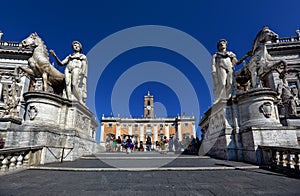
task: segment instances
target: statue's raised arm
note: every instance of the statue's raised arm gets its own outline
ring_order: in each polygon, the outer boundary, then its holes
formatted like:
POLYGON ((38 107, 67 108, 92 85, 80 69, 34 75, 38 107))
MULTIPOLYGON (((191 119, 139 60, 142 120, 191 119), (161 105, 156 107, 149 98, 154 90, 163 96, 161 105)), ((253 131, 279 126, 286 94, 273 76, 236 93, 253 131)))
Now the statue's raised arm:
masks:
POLYGON ((55 50, 50 50, 51 55, 52 54, 56 61, 58 65, 62 66, 66 66, 65 73, 65 89, 66 95, 69 100, 76 100, 83 104, 85 104, 86 94, 86 88, 87 68, 88 64, 87 63, 87 57, 83 54, 81 53, 82 49, 82 44, 78 41, 73 41, 72 43, 73 53, 67 56, 65 59, 61 61, 57 56, 54 51, 55 50))
POLYGON ((233 74, 234 66, 238 61, 235 54, 231 51, 227 51, 227 41, 224 39, 220 39, 217 44, 218 52, 215 53, 212 58, 212 70, 213 84, 213 88, 215 99, 214 103, 218 102, 221 99, 227 99, 231 97, 232 93, 232 88, 233 74))

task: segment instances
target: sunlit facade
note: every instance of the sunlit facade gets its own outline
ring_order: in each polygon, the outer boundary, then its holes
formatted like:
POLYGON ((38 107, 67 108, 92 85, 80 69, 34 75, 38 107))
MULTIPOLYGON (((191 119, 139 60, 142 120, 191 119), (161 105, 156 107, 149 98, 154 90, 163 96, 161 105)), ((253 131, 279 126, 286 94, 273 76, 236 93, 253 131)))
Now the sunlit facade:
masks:
POLYGON ((145 142, 147 137, 150 136, 153 142, 161 140, 165 135, 168 139, 169 137, 178 138, 180 141, 184 138, 189 137, 196 136, 195 121, 195 116, 185 116, 167 117, 161 118, 155 117, 154 108, 154 98, 149 92, 144 98, 144 116, 140 118, 132 118, 112 117, 108 117, 102 116, 101 121, 101 126, 100 143, 104 146, 107 138, 120 136, 122 140, 128 136, 132 137, 134 141, 139 141, 145 142))

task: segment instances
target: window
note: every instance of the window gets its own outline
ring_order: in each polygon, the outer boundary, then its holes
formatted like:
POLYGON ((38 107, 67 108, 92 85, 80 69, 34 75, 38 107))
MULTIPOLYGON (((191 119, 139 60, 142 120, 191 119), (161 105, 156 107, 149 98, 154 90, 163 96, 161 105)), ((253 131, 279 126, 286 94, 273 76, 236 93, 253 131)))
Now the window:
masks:
POLYGON ((123 123, 122 128, 126 128, 127 127, 125 123, 124 125, 123 123))
POLYGON ((108 126, 108 128, 112 128, 112 123, 109 123, 108 126))
POLYGON ((152 132, 151 125, 152 124, 148 124, 146 129, 146 133, 148 133, 148 134, 152 132))
POLYGON ((188 123, 184 123, 184 127, 188 127, 189 124, 188 123))

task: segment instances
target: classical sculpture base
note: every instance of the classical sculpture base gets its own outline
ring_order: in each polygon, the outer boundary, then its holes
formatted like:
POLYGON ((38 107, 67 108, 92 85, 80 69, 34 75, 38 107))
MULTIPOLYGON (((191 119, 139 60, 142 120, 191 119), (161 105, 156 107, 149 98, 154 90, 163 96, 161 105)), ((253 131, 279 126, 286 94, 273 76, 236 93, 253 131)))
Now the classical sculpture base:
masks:
POLYGON ((214 157, 231 160, 242 160, 242 148, 238 132, 237 117, 237 106, 234 102, 226 100, 227 99, 223 99, 216 102, 213 106, 205 115, 209 118, 203 120, 207 122, 206 123, 207 130, 205 134, 205 137, 202 142, 199 154, 207 154, 214 157))
POLYGON ((50 93, 34 91, 35 92, 29 92, 24 94, 25 104, 25 119, 22 125, 7 130, 7 138, 5 146, 6 147, 46 146, 45 147, 42 154, 42 163, 61 161, 63 155, 63 160, 69 160, 71 161, 78 158, 83 155, 92 154, 99 151, 105 151, 96 142, 94 138, 97 124, 93 114, 89 111, 87 107, 77 102, 72 102, 62 98, 57 95, 50 93))
POLYGON ((262 127, 250 127, 240 132, 242 144, 243 144, 243 161, 254 163, 261 163, 261 152, 259 148, 258 147, 259 145, 264 146, 272 146, 289 147, 293 147, 298 146, 297 138, 296 134, 296 130, 290 127, 271 127, 266 126, 262 127))
POLYGON ((253 89, 241 94, 238 94, 235 99, 228 100, 224 99, 217 102, 209 111, 205 113, 205 116, 200 123, 204 130, 206 130, 204 138, 200 150, 200 154, 207 154, 214 157, 230 160, 245 161, 255 163, 260 163, 260 151, 258 148, 259 145, 268 146, 280 146, 293 147, 298 145, 297 136, 295 127, 288 126, 284 127, 280 122, 276 104, 274 102, 276 94, 277 93, 267 88, 260 88, 258 89, 253 89))
POLYGON ((276 92, 268 88, 260 88, 256 89, 252 89, 243 93, 237 95, 238 106, 239 116, 239 123, 242 130, 248 127, 257 126, 282 126, 280 123, 277 106, 276 108, 274 102, 276 96, 276 92))

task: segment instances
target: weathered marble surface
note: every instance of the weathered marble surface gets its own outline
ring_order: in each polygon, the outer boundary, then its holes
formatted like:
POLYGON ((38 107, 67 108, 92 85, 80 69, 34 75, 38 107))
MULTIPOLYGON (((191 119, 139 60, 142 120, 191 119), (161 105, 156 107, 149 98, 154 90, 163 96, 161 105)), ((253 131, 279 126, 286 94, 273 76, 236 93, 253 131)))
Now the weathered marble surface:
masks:
POLYGON ((28 92, 24 94, 26 112, 24 118, 24 122, 20 125, 16 127, 8 129, 7 134, 6 147, 41 146, 46 146, 47 150, 43 151, 42 155, 43 162, 46 163, 61 160, 56 157, 61 157, 61 153, 64 151, 65 155, 68 154, 64 160, 74 160, 81 156, 95 153, 103 150, 95 140, 95 134, 97 123, 92 113, 86 107, 79 103, 68 100, 54 94, 41 91, 37 91, 33 92, 28 92))

